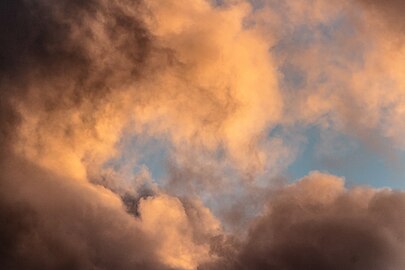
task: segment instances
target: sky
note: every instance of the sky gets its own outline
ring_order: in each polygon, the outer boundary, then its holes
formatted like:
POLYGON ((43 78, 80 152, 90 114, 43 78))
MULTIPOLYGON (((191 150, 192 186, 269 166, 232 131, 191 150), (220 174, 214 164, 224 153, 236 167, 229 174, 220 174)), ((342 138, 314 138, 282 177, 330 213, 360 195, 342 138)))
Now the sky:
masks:
POLYGON ((244 270, 267 269, 276 270, 316 269, 378 270, 405 268, 405 53, 405 2, 401 0, 148 0, 2 0, 0 6, 0 267, 5 270, 40 269, 244 270))

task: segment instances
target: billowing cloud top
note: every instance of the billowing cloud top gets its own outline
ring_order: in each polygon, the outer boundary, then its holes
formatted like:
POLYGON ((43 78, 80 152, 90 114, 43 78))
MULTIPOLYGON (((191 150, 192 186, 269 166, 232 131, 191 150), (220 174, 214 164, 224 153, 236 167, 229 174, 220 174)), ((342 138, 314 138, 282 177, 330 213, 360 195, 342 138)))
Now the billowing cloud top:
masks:
MULTIPOLYGON (((3 0, 0 4, 0 227, 0 269, 15 269, 323 269, 376 270, 405 268, 405 194, 400 191, 367 187, 347 187, 342 177, 316 171, 296 181, 286 181, 286 169, 297 157, 307 128, 315 126, 321 130, 325 143, 333 140, 327 134, 343 134, 360 141, 373 152, 396 164, 396 153, 405 151, 405 2, 398 0, 383 1, 371 0, 234 1, 182 0, 69 0, 3 0)), ((324 143, 319 151, 334 152, 333 146, 324 143)))

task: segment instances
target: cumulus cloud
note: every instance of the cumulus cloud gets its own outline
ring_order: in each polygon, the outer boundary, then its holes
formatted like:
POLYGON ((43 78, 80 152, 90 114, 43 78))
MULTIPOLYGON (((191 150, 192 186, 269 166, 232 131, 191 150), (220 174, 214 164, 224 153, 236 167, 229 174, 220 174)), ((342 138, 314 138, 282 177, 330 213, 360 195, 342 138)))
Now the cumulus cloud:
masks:
POLYGON ((103 188, 82 184, 72 180, 61 178, 26 161, 15 159, 2 163, 2 176, 1 191, 2 195, 1 212, 1 236, 4 240, 1 244, 1 264, 4 269, 71 269, 128 269, 133 268, 158 269, 163 266, 156 260, 154 249, 155 244, 139 227, 134 219, 125 212, 118 197, 103 188))
POLYGON ((91 0, 85 1, 5 0, 0 3, 0 215, 0 265, 5 269, 316 269, 403 269, 405 198, 401 192, 368 188, 346 189, 341 178, 316 172, 289 186, 280 175, 293 160, 303 139, 301 128, 313 125, 358 136, 377 151, 389 153, 389 147, 380 141, 382 136, 396 148, 404 149, 405 82, 403 78, 405 60, 403 6, 401 1, 306 1, 271 1, 141 0, 91 0), (166 153, 160 169, 167 174, 159 182, 141 160, 155 144, 161 144, 166 153))
POLYGON ((197 264, 213 260, 209 245, 210 239, 221 233, 220 224, 199 200, 181 200, 162 193, 137 199, 135 208, 126 208, 120 196, 103 187, 60 177, 25 160, 14 158, 2 163, 0 227, 1 236, 0 261, 3 269, 135 269, 195 269, 197 264))
POLYGON ((403 257, 405 232, 403 228, 404 216, 405 198, 403 193, 389 190, 376 190, 365 187, 361 187, 348 190, 344 188, 344 180, 338 177, 317 172, 313 172, 296 183, 284 187, 268 200, 267 210, 253 223, 246 241, 238 245, 234 245, 239 251, 235 253, 229 252, 230 256, 223 256, 219 262, 209 265, 201 269, 396 269, 404 267, 405 262, 403 257))
POLYGON ((267 28, 270 36, 276 34, 274 53, 277 64, 281 69, 281 85, 285 90, 285 102, 286 114, 283 121, 293 125, 304 122, 311 125, 318 125, 325 128, 332 128, 359 138, 372 149, 388 156, 393 155, 389 149, 393 143, 395 148, 403 148, 403 106, 404 102, 403 65, 404 36, 402 15, 404 8, 402 1, 324 1, 303 1, 288 3, 280 3, 280 1, 265 1, 267 7, 259 11, 256 21, 267 28), (384 143, 387 139, 390 143, 384 143))
POLYGON ((269 46, 257 31, 244 25, 242 20, 249 12, 249 5, 243 3, 215 8, 205 0, 193 1, 193 5, 177 2, 154 1, 118 1, 113 3, 102 1, 47 3, 43 1, 20 1, 4 4, 7 15, 3 24, 16 27, 4 29, 2 54, 4 69, 2 88, 6 89, 5 102, 14 102, 11 111, 22 119, 17 134, 21 143, 14 144, 17 151, 34 159, 48 168, 73 174, 74 178, 86 178, 86 162, 101 162, 114 155, 114 146, 119 139, 124 128, 135 133, 147 133, 153 136, 168 136, 174 145, 196 145, 212 151, 219 147, 223 147, 227 155, 239 168, 251 172, 265 168, 268 156, 262 148, 266 143, 262 136, 279 120, 282 106, 281 96, 278 91, 275 68, 267 51, 269 46))

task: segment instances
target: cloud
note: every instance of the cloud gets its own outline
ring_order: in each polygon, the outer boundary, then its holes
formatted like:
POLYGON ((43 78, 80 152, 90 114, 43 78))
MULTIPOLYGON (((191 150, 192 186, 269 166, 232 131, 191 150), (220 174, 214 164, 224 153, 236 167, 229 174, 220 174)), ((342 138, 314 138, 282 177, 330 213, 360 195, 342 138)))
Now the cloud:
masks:
POLYGON ((75 178, 82 179, 86 178, 86 163, 101 163, 114 155, 114 146, 119 140, 124 129, 136 134, 146 133, 152 136, 167 136, 174 146, 197 146, 213 151, 219 147, 223 147, 227 155, 237 168, 251 173, 265 169, 269 157, 264 149, 266 133, 277 123, 281 115, 282 99, 277 86, 277 73, 268 50, 269 46, 256 29, 244 25, 243 20, 250 12, 249 5, 242 3, 215 7, 203 0, 193 1, 193 5, 177 2, 145 1, 141 2, 121 1, 113 3, 99 0, 83 3, 63 1, 57 4, 38 1, 4 3, 6 12, 3 25, 15 27, 3 29, 2 56, 3 60, 2 84, 5 102, 12 102, 8 110, 21 120, 15 133, 19 139, 14 145, 16 151, 55 171, 63 171, 75 178))
POLYGON ((0 233, 2 241, 0 248, 0 260, 4 269, 56 269, 131 269, 135 268, 150 269, 194 269, 198 264, 214 259, 210 253, 209 239, 221 233, 220 224, 198 200, 182 200, 163 194, 157 194, 149 197, 139 198, 137 207, 138 215, 134 215, 125 207, 119 196, 101 186, 76 181, 58 176, 20 158, 14 158, 2 163, 1 200, 0 216, 1 220, 0 233))
POLYGON ((302 130, 313 125, 359 137, 374 150, 390 155, 392 148, 404 149, 404 113, 405 95, 402 2, 390 0, 387 5, 377 1, 273 1, 249 3, 244 1, 165 0, 119 1, 95 0, 83 1, 5 0, 0 3, 0 126, 0 264, 6 269, 294 269, 383 269, 403 267, 404 232, 402 228, 404 195, 398 191, 363 188, 346 189, 343 180, 338 177, 315 172, 294 184, 286 185, 280 175, 293 160, 302 141, 302 130), (149 144, 162 144, 167 174, 157 181, 141 159, 148 154, 149 144), (136 146, 133 138, 142 138, 136 146))
POLYGON ((270 39, 275 43, 272 50, 276 65, 280 68, 279 84, 283 92, 285 113, 282 122, 287 125, 317 125, 324 128, 331 128, 358 138, 371 149, 385 156, 391 161, 395 158, 393 153, 395 148, 403 149, 403 114, 404 94, 403 71, 404 41, 403 20, 399 14, 403 9, 402 1, 325 1, 321 0, 286 3, 279 1, 267 1, 252 20, 266 29, 270 39))
POLYGON ((405 232, 402 225, 404 217, 405 198, 403 193, 389 190, 376 190, 365 187, 350 189, 345 189, 343 179, 318 172, 314 172, 295 183, 282 188, 268 201, 267 210, 254 223, 250 228, 248 237, 239 248, 239 252, 231 257, 224 256, 222 261, 215 265, 208 265, 205 269, 359 269, 394 269, 403 267, 405 262, 403 257, 405 232))
POLYGON ((211 215, 210 211, 197 202, 190 202, 185 205, 189 207, 186 210, 179 198, 171 198, 165 195, 157 197, 142 199, 139 204, 139 210, 142 221, 142 229, 159 241, 157 252, 162 261, 167 265, 176 269, 196 269, 199 264, 212 260, 210 252, 209 238, 221 233, 219 222, 211 215))
POLYGON ((6 15, 2 17, 1 71, 2 115, 5 120, 2 124, 2 179, 2 219, 12 219, 2 232, 5 242, 1 259, 8 269, 41 268, 161 269, 191 269, 212 259, 208 240, 219 233, 220 225, 208 210, 196 199, 179 199, 155 190, 149 194, 137 190, 132 194, 110 175, 106 181, 91 178, 103 176, 104 162, 118 155, 116 147, 124 133, 132 135, 166 136, 174 147, 186 145, 212 151, 221 146, 238 169, 253 171, 263 168, 266 153, 260 150, 258 138, 279 118, 281 102, 266 44, 254 30, 246 28, 241 21, 250 8, 243 3, 217 9, 203 1, 196 1, 191 6, 174 2, 148 1, 141 2, 125 1, 63 1, 56 3, 34 0, 30 1, 6 1, 1 4, 6 15), (168 12, 180 7, 180 12, 173 17, 168 12), (195 25, 195 15, 205 21, 195 25))
POLYGON ((405 5, 403 1, 397 0, 382 1, 374 0, 358 0, 359 3, 363 5, 370 10, 372 14, 375 13, 380 16, 380 19, 384 21, 391 30, 401 32, 403 33, 405 25, 405 21, 401 13, 405 10, 405 5))
POLYGON ((79 183, 69 179, 61 178, 30 163, 17 158, 6 162, 2 164, 1 213, 1 237, 6 240, 1 243, 1 261, 3 269, 68 269, 72 268, 79 269, 127 269, 132 268, 155 269, 166 269, 163 265, 156 260, 154 249, 155 244, 139 227, 135 219, 126 213, 118 197, 104 188, 79 183))

